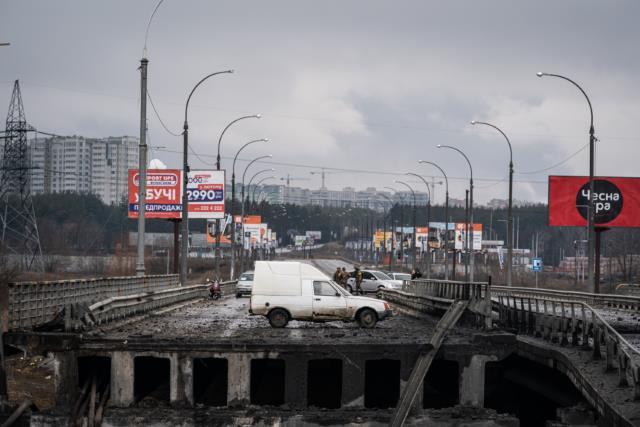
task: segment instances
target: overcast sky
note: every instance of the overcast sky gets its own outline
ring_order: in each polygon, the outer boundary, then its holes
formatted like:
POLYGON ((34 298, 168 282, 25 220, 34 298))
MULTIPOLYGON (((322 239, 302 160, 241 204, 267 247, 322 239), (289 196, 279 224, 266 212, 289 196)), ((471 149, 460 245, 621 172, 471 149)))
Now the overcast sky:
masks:
MULTIPOLYGON (((515 178, 514 199, 546 202, 548 174, 584 175, 588 173, 588 148, 555 168, 530 174, 562 162, 588 144, 589 111, 585 99, 577 89, 561 79, 536 77, 537 70, 566 75, 581 84, 593 102, 598 143, 596 172, 600 175, 637 176, 640 148, 637 124, 640 117, 640 1, 539 0, 534 2, 494 1, 216 1, 164 0, 148 32, 149 92, 166 124, 175 134, 181 132, 186 98, 193 85, 207 73, 234 68, 235 74, 215 77, 199 87, 189 109, 190 143, 203 160, 213 162, 217 140, 226 123, 244 114, 262 113, 261 120, 245 120, 233 126, 223 138, 222 155, 230 158, 245 141, 265 137, 272 139, 268 144, 255 144, 240 156, 248 159, 271 152, 273 157, 277 175, 304 178, 291 184, 318 189, 321 180, 308 172, 323 167, 364 170, 372 173, 341 172, 326 175, 329 189, 395 186, 393 173, 417 172, 427 176, 438 176, 437 170, 416 164, 420 158, 437 162, 450 175, 450 197, 463 198, 469 172, 464 159, 454 151, 436 148, 437 144, 455 145, 470 157, 476 182, 475 199, 481 204, 493 198, 507 198, 508 149, 502 136, 491 129, 468 125, 471 119, 490 121, 509 135, 514 149, 515 178)), ((158 0, 62 1, 0 0, 0 42, 11 42, 11 47, 0 47, 0 114, 6 114, 14 79, 20 79, 27 118, 38 129, 59 134, 95 137, 139 134, 139 61, 142 55, 146 25, 158 0)), ((182 137, 171 136, 161 126, 149 105, 149 144, 167 148, 152 153, 173 168, 181 166, 182 137)), ((209 167, 191 154, 191 168, 209 167)), ((443 201, 443 187, 436 187, 435 202, 443 201)), ((224 159, 223 167, 230 169, 231 161, 224 159)))

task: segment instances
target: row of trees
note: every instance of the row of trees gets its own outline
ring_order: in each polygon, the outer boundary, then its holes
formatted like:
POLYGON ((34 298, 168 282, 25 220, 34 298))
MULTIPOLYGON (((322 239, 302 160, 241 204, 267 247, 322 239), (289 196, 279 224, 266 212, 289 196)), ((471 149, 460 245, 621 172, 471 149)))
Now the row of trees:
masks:
MULTIPOLYGON (((112 253, 127 245, 129 231, 137 231, 137 222, 127 218, 127 204, 105 205, 96 196, 88 194, 62 193, 33 196, 43 252, 50 254, 99 254, 112 253)), ((252 214, 260 214, 281 239, 282 244, 293 244, 293 236, 309 230, 322 231, 323 241, 346 239, 360 236, 368 238, 375 229, 382 229, 384 221, 389 229, 391 224, 412 226, 412 207, 408 205, 401 206, 397 204, 384 213, 361 208, 342 208, 261 203, 247 203, 246 212, 252 214)), ((548 227, 547 222, 547 205, 538 204, 513 208, 518 247, 531 248, 537 234, 539 252, 546 265, 558 265, 562 256, 572 256, 577 252, 574 242, 586 239, 586 230, 582 228, 548 227)), ((629 280, 637 276, 640 263, 629 255, 640 254, 640 229, 616 229, 603 234, 603 256, 613 257, 617 268, 629 280)), ((483 224, 484 238, 506 240, 506 209, 493 209, 485 207, 474 207, 474 222, 483 224)), ((164 220, 148 220, 147 232, 172 232, 172 224, 164 220)), ((449 207, 449 222, 463 222, 465 217, 464 208, 449 207)), ((437 205, 431 207, 430 217, 432 222, 444 220, 444 206, 437 205)), ((418 227, 426 224, 426 206, 418 206, 416 214, 418 227)), ((191 231, 197 232, 205 230, 205 220, 190 220, 191 231)), ((230 202, 226 208, 230 212, 230 202)))

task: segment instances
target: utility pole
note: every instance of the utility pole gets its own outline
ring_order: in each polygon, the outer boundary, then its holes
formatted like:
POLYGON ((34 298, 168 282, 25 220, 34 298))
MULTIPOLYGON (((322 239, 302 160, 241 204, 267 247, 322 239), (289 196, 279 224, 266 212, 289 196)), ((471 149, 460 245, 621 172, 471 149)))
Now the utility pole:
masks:
POLYGON ((137 254, 136 276, 145 276, 145 224, 146 202, 146 174, 147 155, 146 132, 147 128, 146 123, 147 80, 147 75, 148 59, 143 57, 140 62, 141 91, 140 116, 139 164, 138 213, 137 254))

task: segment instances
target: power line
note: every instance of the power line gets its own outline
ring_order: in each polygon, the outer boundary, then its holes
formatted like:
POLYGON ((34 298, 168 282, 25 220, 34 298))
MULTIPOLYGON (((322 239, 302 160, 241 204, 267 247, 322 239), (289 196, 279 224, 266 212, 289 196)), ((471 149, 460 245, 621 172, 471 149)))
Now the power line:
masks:
MULTIPOLYGON (((351 169, 296 163, 290 163, 265 160, 261 160, 255 163, 260 163, 268 165, 283 166, 317 170, 323 168, 327 170, 351 173, 366 174, 372 174, 394 176, 405 176, 405 174, 396 172, 377 170, 351 169)), ((517 182, 543 184, 547 184, 547 181, 521 180, 517 180, 513 182, 517 182)), ((182 151, 166 149, 158 149, 158 151, 181 154, 182 151)), ((475 180, 480 181, 495 182, 496 178, 474 178, 475 180)), ((468 177, 461 177, 449 176, 450 179, 468 181, 468 177)), ((204 157, 215 158, 216 156, 212 155, 200 154, 198 158, 204 157)), ((252 161, 251 159, 237 158, 238 161, 248 162, 252 161)), ((424 175, 424 176, 437 179, 441 178, 440 176, 430 175, 424 175)), ((222 159, 229 160, 233 160, 233 158, 222 156, 222 159)), ((193 153, 193 149, 190 146, 190 149, 193 153)))
POLYGON ((535 174, 549 170, 557 167, 567 162, 585 149, 589 146, 589 143, 584 144, 579 150, 575 152, 568 157, 561 161, 551 166, 541 169, 533 171, 521 172, 514 172, 517 174, 524 175, 535 174))

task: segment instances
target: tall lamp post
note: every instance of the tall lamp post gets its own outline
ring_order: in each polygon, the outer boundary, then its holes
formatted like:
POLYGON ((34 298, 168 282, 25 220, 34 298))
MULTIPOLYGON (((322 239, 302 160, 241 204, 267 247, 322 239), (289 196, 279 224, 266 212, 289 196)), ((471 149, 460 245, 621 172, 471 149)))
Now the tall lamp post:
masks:
POLYGON ((454 150, 461 154, 464 158, 468 164, 470 170, 469 195, 469 226, 467 230, 464 230, 469 237, 470 235, 469 242, 470 240, 469 257, 467 261, 470 269, 470 281, 473 282, 474 280, 474 255, 473 251, 474 235, 473 206, 473 172, 471 163, 469 159, 464 152, 457 148, 452 146, 438 144, 437 147, 440 148, 446 148, 454 150))
POLYGON ((444 253, 445 275, 445 280, 449 280, 448 260, 449 242, 449 233, 448 229, 449 219, 448 211, 449 203, 448 178, 446 174, 442 168, 434 162, 419 160, 418 163, 421 164, 429 164, 435 167, 440 170, 444 177, 445 181, 445 187, 446 191, 445 196, 445 222, 444 220, 445 228, 445 249, 444 253))
MULTIPOLYGON (((399 220, 401 231, 401 235, 399 252, 401 256, 401 260, 400 267, 402 270, 404 263, 404 197, 399 196, 400 202, 400 220, 399 220)), ((393 191, 397 195, 397 189, 390 187, 384 187, 384 188, 393 191)), ((392 238, 395 239, 395 231, 394 229, 392 238)), ((393 246, 392 251, 393 253, 393 246)), ((393 245, 393 240, 392 243, 393 245)))
POLYGON ((269 142, 268 138, 263 138, 250 141, 246 143, 239 149, 234 158, 232 169, 232 197, 231 201, 232 235, 232 241, 231 245, 232 249, 231 254, 231 261, 230 280, 234 280, 235 276, 236 248, 236 236, 235 213, 235 167, 238 156, 243 149, 252 144, 258 142, 269 142))
POLYGON ((415 192, 410 185, 403 181, 396 180, 395 183, 400 184, 406 187, 410 190, 413 197, 412 222, 413 224, 412 249, 412 269, 416 269, 416 209, 416 197, 415 192))
MULTIPOLYGON (((387 200, 389 204, 389 208, 388 212, 390 217, 391 241, 390 250, 389 271, 393 270, 392 269, 394 257, 394 247, 395 233, 393 217, 393 213, 392 209, 394 204, 392 200, 387 196, 381 193, 378 194, 387 200)), ((384 237, 384 242, 385 256, 386 254, 387 239, 386 232, 386 228, 385 226, 384 237)), ((385 213, 385 219, 387 214, 385 213)))
POLYGON ((431 195, 429 185, 428 183, 422 176, 415 173, 407 173, 406 175, 414 176, 420 179, 425 185, 427 189, 428 199, 426 205, 426 213, 427 231, 426 254, 426 268, 427 278, 430 278, 431 266, 431 254, 429 246, 430 219, 431 195))
POLYGON ((256 202, 256 196, 255 198, 257 188, 265 181, 269 179, 274 179, 277 177, 273 176, 270 176, 263 178, 255 184, 252 192, 252 196, 251 201, 252 199, 252 204, 255 204, 256 202))
MULTIPOLYGON (((594 121, 592 104, 586 93, 581 86, 571 79, 561 75, 541 72, 537 72, 537 76, 542 77, 546 76, 559 78, 569 82, 579 89, 587 101, 590 113, 589 144, 589 197, 587 210, 588 226, 588 262, 587 266, 588 270, 588 280, 590 285, 595 293, 599 293, 599 277, 596 278, 594 274, 594 264, 595 242, 594 237, 595 233, 594 206, 594 173, 595 151, 595 144, 596 138, 594 134, 594 121)), ((597 268, 599 274, 599 265, 597 268)))
MULTIPOLYGON (((234 124, 242 120, 253 118, 259 118, 262 116, 260 114, 251 115, 243 116, 231 121, 223 130, 220 135, 218 141, 217 148, 216 169, 219 171, 221 168, 221 160, 220 151, 222 139, 227 130, 234 124)), ((216 219, 216 234, 214 254, 215 273, 218 278, 220 277, 219 270, 220 241, 222 230, 220 230, 220 219, 216 219)), ((235 228, 232 216, 232 230, 235 228)), ((232 254, 233 252, 233 246, 234 242, 232 242, 232 254)), ((232 268, 233 270, 233 263, 232 268)))
POLYGON ((188 108, 190 100, 196 89, 206 80, 218 74, 233 73, 233 69, 209 74, 200 80, 192 89, 187 99, 185 106, 185 112, 183 130, 183 184, 182 207, 182 214, 181 235, 182 239, 181 246, 180 281, 183 286, 186 285, 188 269, 188 236, 189 232, 188 219, 188 200, 187 187, 189 167, 188 162, 188 108))
POLYGON ((491 127, 498 131, 504 137, 508 144, 510 156, 509 167, 509 177, 508 200, 508 230, 507 239, 508 243, 507 264, 507 286, 512 286, 512 273, 513 251, 513 214, 512 207, 513 201, 512 197, 513 181, 513 157, 512 146, 508 137, 500 128, 490 123, 474 120, 470 122, 472 126, 478 124, 491 127))
MULTIPOLYGON (((154 17, 158 9, 164 0, 159 0, 154 9, 148 22, 145 33, 145 38, 142 57, 140 61, 140 127, 139 150, 139 173, 138 180, 139 184, 138 193, 138 221, 136 276, 145 276, 145 229, 146 199, 147 151, 146 136, 147 126, 146 114, 147 96, 147 70, 148 66, 147 51, 147 45, 149 30, 154 17)), ((6 45, 1 43, 0 46, 6 45)))
MULTIPOLYGON (((266 155, 255 158, 245 167, 242 178, 241 205, 241 242, 242 246, 240 254, 240 262, 241 270, 245 269, 244 268, 244 250, 245 252, 244 243, 244 223, 245 201, 245 188, 248 186, 245 184, 246 180, 246 174, 249 168, 256 162, 260 160, 268 158, 272 158, 272 155, 266 155)), ((272 171, 275 169, 267 169, 259 172, 260 173, 268 171, 272 171)))

